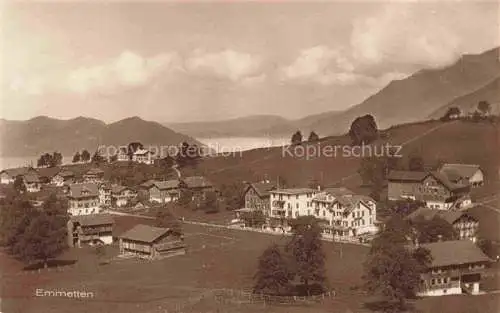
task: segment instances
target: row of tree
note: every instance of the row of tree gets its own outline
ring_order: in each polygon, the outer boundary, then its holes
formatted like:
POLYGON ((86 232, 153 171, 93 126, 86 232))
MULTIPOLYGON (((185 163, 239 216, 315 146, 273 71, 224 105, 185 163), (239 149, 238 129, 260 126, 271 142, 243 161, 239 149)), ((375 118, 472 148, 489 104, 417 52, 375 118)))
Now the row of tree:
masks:
MULTIPOLYGON (((292 135, 291 140, 291 144, 293 145, 297 145, 303 142, 303 136, 300 130, 298 130, 292 135)), ((319 137, 314 131, 311 131, 307 140, 307 142, 315 142, 319 141, 320 138, 319 137)))
POLYGON ((62 164, 63 157, 61 153, 57 152, 55 152, 52 154, 46 153, 41 155, 37 161, 37 167, 54 167, 58 166, 62 164))
MULTIPOLYGON (((474 120, 478 120, 483 118, 491 113, 492 108, 491 104, 487 101, 482 100, 478 102, 476 109, 472 115, 472 119, 474 120)), ((458 118, 460 117, 462 113, 460 109, 459 108, 454 106, 455 107, 450 107, 440 119, 442 121, 447 121, 458 118)))

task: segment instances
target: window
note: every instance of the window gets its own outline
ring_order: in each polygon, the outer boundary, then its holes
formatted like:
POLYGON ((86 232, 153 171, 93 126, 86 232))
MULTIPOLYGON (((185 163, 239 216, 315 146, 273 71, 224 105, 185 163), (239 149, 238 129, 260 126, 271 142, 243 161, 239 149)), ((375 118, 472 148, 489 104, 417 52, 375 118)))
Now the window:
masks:
POLYGON ((324 209, 323 211, 323 215, 325 218, 326 214, 326 211, 324 209))
POLYGON ((296 208, 299 209, 299 203, 296 203, 296 208))
POLYGON ((296 195, 296 199, 299 199, 299 195, 296 195))
POLYGON ((307 215, 310 216, 311 214, 310 215, 310 210, 307 210, 307 215))
POLYGON ((295 213, 295 217, 298 217, 299 216, 299 212, 297 210, 295 213))

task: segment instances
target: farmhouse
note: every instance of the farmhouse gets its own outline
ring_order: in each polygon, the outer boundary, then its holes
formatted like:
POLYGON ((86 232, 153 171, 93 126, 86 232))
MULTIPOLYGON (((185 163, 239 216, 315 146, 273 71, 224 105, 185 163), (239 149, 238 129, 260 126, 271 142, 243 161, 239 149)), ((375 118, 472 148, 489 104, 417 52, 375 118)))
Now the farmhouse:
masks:
POLYGON ((165 203, 177 200, 180 196, 180 191, 179 187, 180 185, 179 180, 169 180, 167 181, 158 181, 154 182, 152 186, 149 189, 150 202, 165 203))
POLYGON ((65 183, 67 184, 71 184, 75 182, 75 176, 73 172, 65 170, 60 171, 60 172, 53 176, 50 183, 59 187, 62 187, 65 183))
POLYGON ((147 180, 139 185, 138 187, 137 185, 138 196, 142 198, 143 199, 149 199, 150 197, 149 191, 157 181, 155 180, 147 180))
POLYGON ((113 185, 111 189, 111 194, 112 202, 115 206, 120 207, 126 206, 132 200, 137 196, 137 193, 132 189, 128 187, 116 185, 113 185))
POLYGON ((422 201, 426 202, 427 206, 434 209, 448 210, 464 208, 472 204, 469 195, 470 188, 468 183, 458 182, 451 181, 447 176, 437 172, 424 172, 402 171, 391 171, 388 176, 388 200, 410 199, 422 201))
POLYGON ((98 168, 91 168, 90 170, 86 172, 83 176, 84 182, 89 183, 99 183, 103 181, 104 175, 104 171, 98 168))
POLYGON ((405 218, 411 221, 414 221, 419 218, 423 218, 427 220, 431 220, 435 217, 438 217, 446 221, 453 226, 460 240, 470 240, 473 242, 477 242, 477 235, 479 227, 479 223, 477 219, 469 214, 465 212, 461 211, 447 211, 431 209, 423 207, 418 209, 405 218))
POLYGON ((313 215, 317 218, 327 221, 324 225, 324 232, 327 236, 330 235, 334 237, 354 237, 363 234, 377 232, 378 228, 375 224, 376 220, 376 203, 372 198, 362 195, 358 195, 351 191, 345 188, 328 188, 317 194, 312 200, 314 210, 313 215))
POLYGON ((266 217, 271 215, 270 208, 270 191, 277 189, 274 184, 267 181, 262 182, 254 183, 249 183, 244 193, 244 198, 245 208, 246 208, 262 211, 266 217))
POLYGON ((117 157, 117 161, 129 161, 130 159, 130 157, 128 151, 128 147, 120 147, 118 151, 117 157))
POLYGON ((193 176, 182 179, 181 178, 180 185, 181 188, 185 188, 189 190, 193 193, 193 200, 197 200, 204 199, 207 192, 211 192, 215 191, 214 185, 206 178, 202 176, 193 176))
POLYGON ((152 164, 154 163, 153 154, 151 151, 144 149, 137 149, 133 154, 132 156, 132 160, 135 162, 147 164, 152 164))
POLYGON ((184 243, 183 238, 173 233, 170 229, 155 227, 139 224, 126 232, 119 237, 120 255, 134 255, 138 257, 150 259, 159 259, 165 257, 174 255, 185 254, 186 246, 184 243))
POLYGON ((479 165, 471 164, 444 164, 439 170, 439 172, 445 175, 454 181, 464 181, 469 182, 470 186, 475 187, 482 186, 484 183, 484 174, 479 165))
POLYGON ((83 245, 100 245, 105 244, 107 245, 112 244, 113 240, 112 235, 113 226, 114 222, 111 216, 103 214, 98 214, 94 215, 71 216, 68 222, 68 245, 71 247, 80 247, 83 245))
POLYGON ((36 170, 31 167, 22 167, 20 168, 14 168, 2 170, 0 173, 0 183, 3 184, 9 184, 14 183, 15 178, 18 176, 23 176, 29 173, 36 173, 36 170))
POLYGON ((35 173, 29 173, 25 175, 24 175, 23 179, 25 187, 27 192, 39 192, 41 189, 41 182, 39 176, 35 173))
POLYGON ((432 261, 426 272, 421 275, 421 285, 418 295, 423 296, 438 296, 452 294, 459 294, 464 293, 475 294, 479 294, 479 286, 481 279, 481 275, 484 271, 486 267, 491 261, 472 241, 466 240, 459 240, 457 241, 447 241, 424 244, 420 245, 421 247, 429 250, 432 258, 432 261))
POLYGON ((98 185, 93 183, 83 183, 81 184, 73 184, 69 186, 69 192, 68 196, 69 204, 68 213, 73 216, 93 214, 96 214, 100 212, 99 203, 99 196, 98 185))
POLYGON ((52 180, 54 176, 55 176, 62 170, 58 167, 45 167, 43 168, 39 168, 36 170, 38 174, 40 181, 42 184, 46 184, 51 183, 52 180))

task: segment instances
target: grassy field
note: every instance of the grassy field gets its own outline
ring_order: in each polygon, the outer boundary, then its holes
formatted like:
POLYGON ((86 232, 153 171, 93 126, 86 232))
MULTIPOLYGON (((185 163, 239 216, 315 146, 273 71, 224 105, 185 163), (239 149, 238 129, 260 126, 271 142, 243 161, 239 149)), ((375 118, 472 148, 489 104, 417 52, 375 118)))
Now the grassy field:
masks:
MULTIPOLYGON (((76 264, 61 271, 22 272, 22 265, 1 254, 2 282, 2 312, 112 312, 214 312, 275 312, 280 313, 307 312, 371 312, 364 303, 370 299, 355 287, 361 284, 362 267, 367 251, 367 247, 345 244, 325 243, 324 248, 327 255, 327 272, 331 288, 337 291, 337 297, 315 304, 265 306, 261 303, 240 303, 227 298, 223 305, 214 296, 214 289, 223 288, 242 290, 251 290, 258 257, 267 246, 274 242, 280 244, 286 241, 283 237, 258 233, 185 225, 186 239, 189 248, 187 254, 153 262, 139 261, 133 259, 114 261, 107 265, 99 265, 99 260, 90 248, 72 249, 62 259, 77 259, 76 264), (95 293, 92 299, 73 299, 49 297, 36 297, 37 288, 48 290, 77 290, 95 293)), ((495 294, 473 297, 463 296, 419 300, 416 305, 424 312, 485 312, 498 312, 492 305, 500 299, 495 294), (451 305, 457 305, 454 310, 446 311, 451 305), (475 307, 481 307, 482 311, 470 311, 475 307)), ((116 217, 121 232, 138 223, 149 223, 153 221, 129 217, 116 217)), ((107 259, 117 254, 117 246, 110 246, 107 251, 107 259)))

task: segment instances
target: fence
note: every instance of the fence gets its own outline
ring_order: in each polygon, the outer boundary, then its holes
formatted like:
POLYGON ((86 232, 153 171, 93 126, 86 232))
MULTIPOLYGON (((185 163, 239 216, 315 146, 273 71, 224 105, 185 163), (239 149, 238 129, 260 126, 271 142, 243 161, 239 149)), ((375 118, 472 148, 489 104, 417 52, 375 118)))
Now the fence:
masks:
POLYGON ((224 304, 237 302, 240 303, 257 303, 280 304, 304 304, 322 301, 329 298, 335 297, 335 291, 333 290, 318 295, 304 296, 281 296, 261 294, 243 290, 226 289, 214 290, 214 295, 217 302, 224 304))

